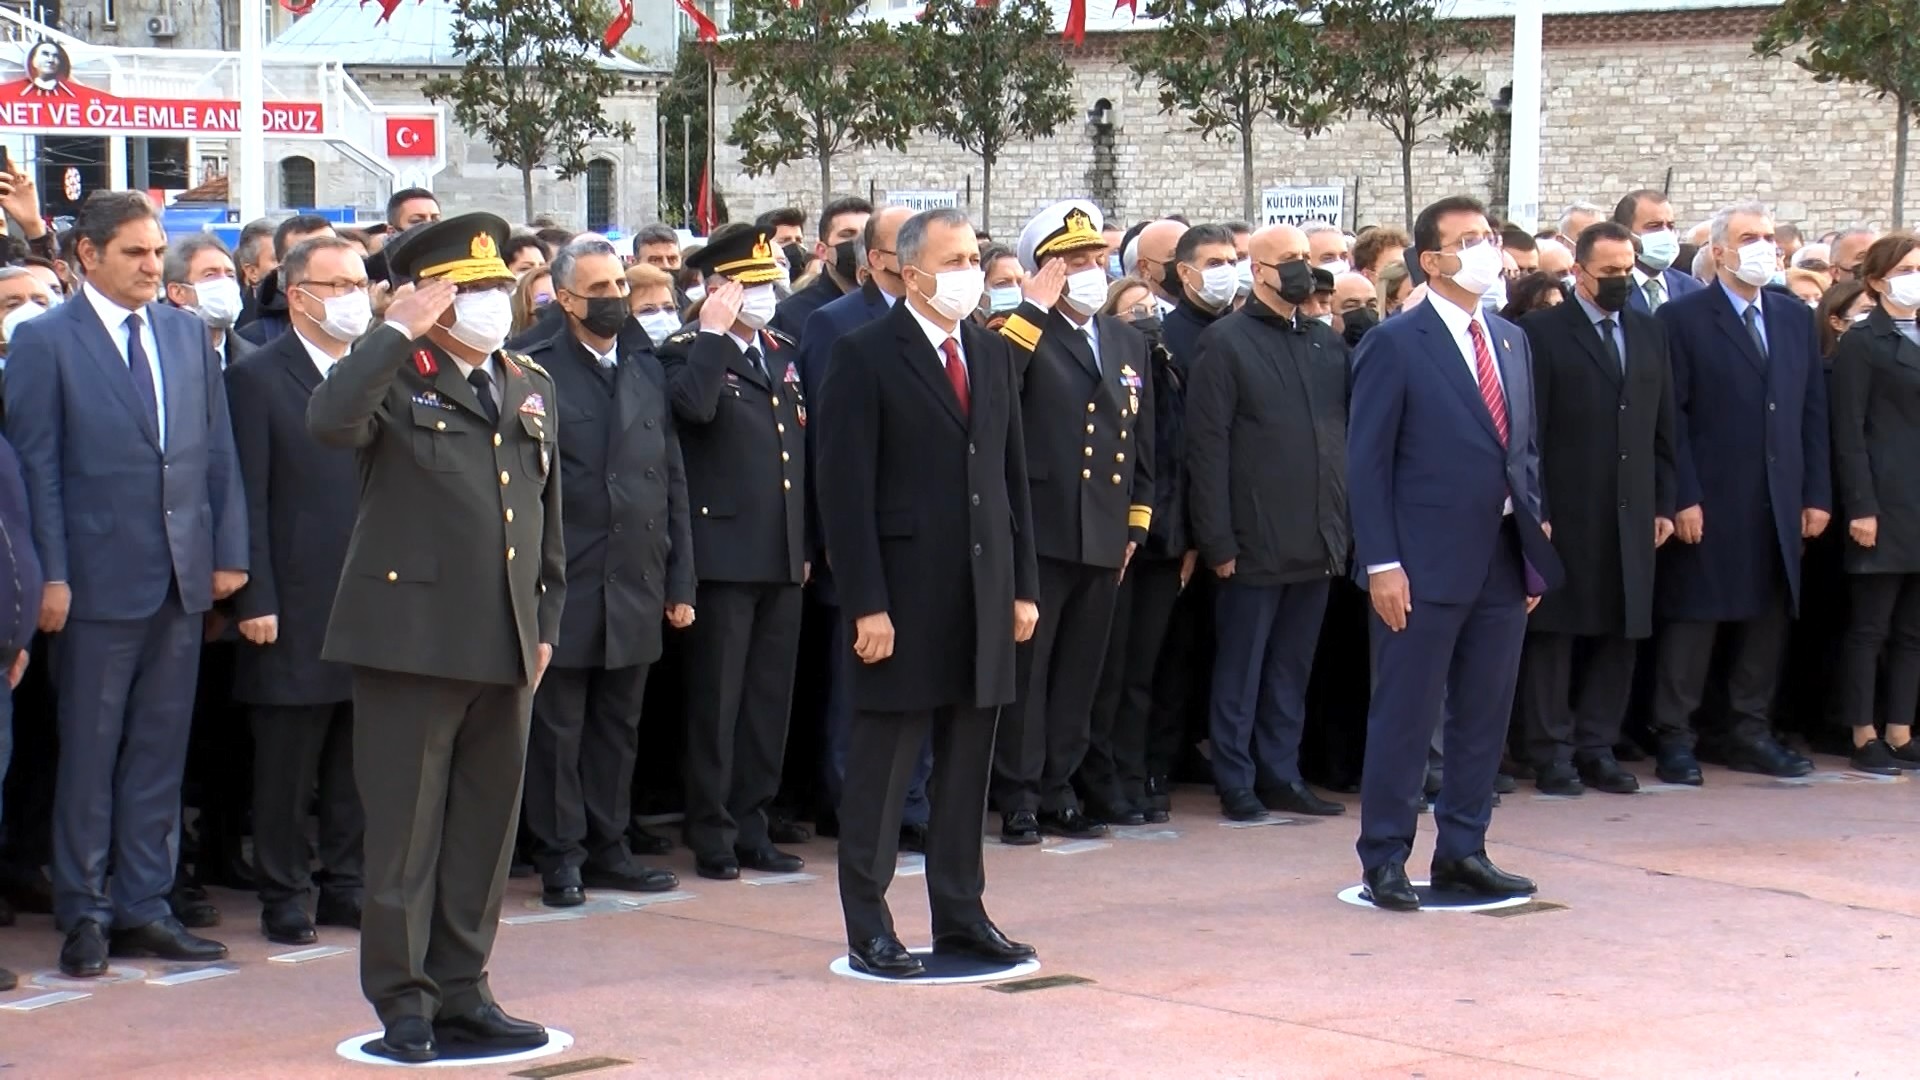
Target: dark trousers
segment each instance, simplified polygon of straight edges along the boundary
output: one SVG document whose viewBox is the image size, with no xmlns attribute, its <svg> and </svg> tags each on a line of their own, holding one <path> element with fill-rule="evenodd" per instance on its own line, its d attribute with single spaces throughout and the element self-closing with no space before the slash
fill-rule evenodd
<svg viewBox="0 0 1920 1080">
<path fill-rule="evenodd" d="M 632 861 L 625 834 L 630 824 L 632 784 L 638 747 L 641 706 L 649 665 L 637 665 L 618 669 L 548 668 L 535 696 L 527 757 L 524 819 L 534 839 L 531 855 L 542 875 L 575 875 L 585 865 L 608 870 L 628 870 Z"/>
<path fill-rule="evenodd" d="M 1916 707 L 1920 707 L 1920 574 L 1850 574 L 1850 615 L 1843 641 L 1840 677 L 1840 715 L 1849 727 L 1874 727 L 1878 665 L 1883 648 L 1887 656 L 1883 724 L 1913 725 Z"/>
<path fill-rule="evenodd" d="M 698 620 L 688 630 L 688 724 L 686 786 L 688 844 L 701 857 L 731 856 L 736 848 L 757 849 L 768 844 L 766 811 L 778 791 L 800 630 L 802 597 L 800 586 L 702 582 L 697 589 Z"/>
<path fill-rule="evenodd" d="M 1226 792 L 1300 781 L 1299 746 L 1305 723 L 1306 695 L 1327 601 L 1328 580 L 1283 585 L 1246 585 L 1229 578 L 1219 581 L 1215 599 L 1216 645 L 1209 726 L 1216 789 Z"/>
<path fill-rule="evenodd" d="M 1727 649 L 1725 698 L 1731 739 L 1743 742 L 1770 737 L 1770 713 L 1791 626 L 1784 582 L 1759 616 L 1739 623 L 1669 621 L 1657 633 L 1654 693 L 1650 725 L 1661 747 L 1691 751 L 1696 739 L 1692 721 L 1702 702 L 1717 646 Z"/>
<path fill-rule="evenodd" d="M 1200 568 L 1175 600 L 1167 632 L 1156 665 L 1148 742 L 1148 774 L 1173 779 L 1202 779 L 1185 775 L 1183 766 L 1199 772 L 1210 781 L 1210 767 L 1196 746 L 1208 737 L 1211 659 L 1215 647 L 1213 617 L 1214 575 Z"/>
<path fill-rule="evenodd" d="M 1090 739 L 1078 778 L 1084 795 L 1106 808 L 1145 807 L 1147 776 L 1166 774 L 1149 772 L 1150 723 L 1153 716 L 1153 693 L 1157 664 L 1180 590 L 1180 561 L 1135 557 L 1117 588 L 1106 654 L 1091 712 Z"/>
<path fill-rule="evenodd" d="M 243 853 L 249 813 L 253 804 L 254 749 L 248 710 L 232 697 L 239 644 L 230 619 L 218 612 L 206 616 L 205 623 L 225 627 L 225 634 L 218 640 L 204 641 L 200 651 L 194 710 L 182 784 L 183 804 L 197 811 L 193 833 L 197 842 L 191 856 L 180 861 L 191 865 L 193 882 L 241 887 L 250 883 Z"/>
<path fill-rule="evenodd" d="M 1518 707 L 1528 756 L 1535 765 L 1570 764 L 1574 759 L 1610 755 L 1620 733 L 1633 678 L 1638 642 L 1619 636 L 1582 636 L 1554 633 L 1528 633 L 1522 657 Z"/>
<path fill-rule="evenodd" d="M 852 666 L 857 660 L 852 647 L 852 628 L 835 607 L 831 609 L 834 615 L 830 655 L 830 683 L 827 700 L 822 760 L 823 785 L 831 807 L 837 813 L 844 797 L 847 757 L 853 711 L 851 678 Z M 902 825 L 926 826 L 930 813 L 927 785 L 932 768 L 931 741 L 923 744 L 904 797 Z"/>
<path fill-rule="evenodd" d="M 1039 622 L 1031 639 L 1019 647 L 1016 657 L 1017 702 L 1006 711 L 1006 729 L 995 747 L 993 793 L 1001 812 L 1021 810 L 1055 812 L 1079 808 L 1071 781 L 1087 752 L 1093 702 L 1105 656 L 1118 581 L 1116 570 L 1045 558 L 1039 559 Z"/>
<path fill-rule="evenodd" d="M 1509 725 L 1527 614 L 1517 542 L 1496 542 L 1479 598 L 1464 604 L 1440 604 L 1415 597 L 1405 628 L 1394 633 L 1374 613 L 1370 624 L 1375 680 L 1369 714 L 1362 788 L 1362 827 L 1357 849 L 1365 869 L 1405 862 L 1411 853 L 1432 738 L 1444 713 L 1446 768 L 1434 812 L 1437 835 L 1436 860 L 1458 860 L 1483 849 L 1492 808 L 1493 790 Z"/>
<path fill-rule="evenodd" d="M 364 870 L 364 816 L 353 768 L 353 711 L 349 702 L 303 706 L 253 706 L 254 760 L 253 822 L 254 858 L 260 900 L 265 904 L 304 899 L 318 877 L 323 892 L 358 899 L 362 891 Z M 312 874 L 313 852 L 306 829 L 309 809 L 318 804 L 318 852 L 322 873 Z"/>
<path fill-rule="evenodd" d="M 354 672 L 354 764 L 365 813 L 366 884 L 361 939 L 363 992 L 387 1027 L 400 1018 L 465 1014 L 493 1002 L 485 970 L 497 930 L 518 815 L 533 692 L 530 687 L 476 683 L 358 668 Z"/>
<path fill-rule="evenodd" d="M 1371 602 L 1349 579 L 1339 578 L 1329 584 L 1326 616 L 1322 623 L 1307 700 L 1308 721 L 1301 740 L 1300 760 L 1303 779 L 1342 791 L 1357 791 L 1363 762 L 1370 679 L 1370 663 L 1367 644 Z"/>
<path fill-rule="evenodd" d="M 71 619 L 55 642 L 60 743 L 54 814 L 53 876 L 56 920 L 63 929 L 88 919 L 119 927 L 139 927 L 172 914 L 167 900 L 175 875 L 179 837 L 182 779 L 191 725 L 204 616 L 186 613 L 172 591 L 156 613 L 144 619 L 101 621 Z"/>
<path fill-rule="evenodd" d="M 838 878 L 849 943 L 862 943 L 895 931 L 885 895 L 894 876 L 904 795 L 922 747 L 932 735 L 933 763 L 925 874 L 935 935 L 961 930 L 987 918 L 982 902 L 985 883 L 981 833 L 999 709 L 951 707 L 910 713 L 856 712 L 851 726 L 847 762 L 848 784 L 841 803 Z"/>
</svg>

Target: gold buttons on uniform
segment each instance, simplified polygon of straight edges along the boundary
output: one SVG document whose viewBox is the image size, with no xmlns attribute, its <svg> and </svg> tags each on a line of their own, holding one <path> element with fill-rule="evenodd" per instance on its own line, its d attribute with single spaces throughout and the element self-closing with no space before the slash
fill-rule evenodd
<svg viewBox="0 0 1920 1080">
<path fill-rule="evenodd" d="M 783 463 L 790 461 L 790 453 L 782 450 L 781 459 Z"/>
<path fill-rule="evenodd" d="M 496 432 L 493 437 L 493 445 L 497 447 L 501 446 L 503 441 L 502 436 Z"/>
<path fill-rule="evenodd" d="M 1086 411 L 1090 414 L 1096 412 L 1096 404 L 1090 401 L 1087 405 Z"/>
<path fill-rule="evenodd" d="M 1129 433 L 1125 430 L 1121 430 L 1119 434 L 1120 439 L 1125 440 L 1129 437 Z"/>
<path fill-rule="evenodd" d="M 389 582 L 396 582 L 398 578 L 397 572 L 393 571 L 389 571 L 386 576 Z"/>
<path fill-rule="evenodd" d="M 1123 452 L 1115 453 L 1115 461 L 1122 464 L 1125 460 L 1125 455 Z"/>
<path fill-rule="evenodd" d="M 1121 475 L 1116 473 L 1112 475 L 1111 480 L 1113 484 L 1117 485 L 1122 483 L 1122 479 Z"/>
<path fill-rule="evenodd" d="M 792 486 L 791 480 L 783 480 L 783 490 L 787 490 L 790 491 Z"/>
<path fill-rule="evenodd" d="M 1092 457 L 1094 452 L 1091 445 L 1084 447 L 1084 453 L 1086 457 Z"/>
<path fill-rule="evenodd" d="M 445 421 L 437 421 L 435 426 L 437 430 L 444 431 L 447 426 Z"/>
<path fill-rule="evenodd" d="M 1091 479 L 1091 470 L 1083 470 L 1082 475 L 1083 479 Z"/>
<path fill-rule="evenodd" d="M 778 407 L 781 403 L 779 397 L 776 395 L 771 398 L 771 402 L 774 407 Z"/>
<path fill-rule="evenodd" d="M 505 512 L 505 519 L 507 523 L 512 523 L 514 519 L 514 512 L 512 508 L 508 508 Z"/>
<path fill-rule="evenodd" d="M 776 424 L 777 433 L 784 434 L 785 428 L 783 423 Z"/>
<path fill-rule="evenodd" d="M 508 472 L 503 470 L 500 474 L 500 482 L 502 486 L 508 485 L 510 481 L 510 476 Z"/>
<path fill-rule="evenodd" d="M 1086 430 L 1089 435 L 1095 434 L 1095 426 L 1092 424 L 1088 424 Z"/>
<path fill-rule="evenodd" d="M 704 506 L 700 508 L 700 512 L 702 516 L 707 516 L 709 513 L 709 508 Z"/>
<path fill-rule="evenodd" d="M 506 555 L 508 561 L 512 561 L 516 555 L 516 549 L 510 546 L 507 550 Z"/>
</svg>

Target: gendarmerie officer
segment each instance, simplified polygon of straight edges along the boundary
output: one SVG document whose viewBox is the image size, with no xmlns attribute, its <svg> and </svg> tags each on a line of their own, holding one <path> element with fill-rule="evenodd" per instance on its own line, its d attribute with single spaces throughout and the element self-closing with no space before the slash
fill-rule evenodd
<svg viewBox="0 0 1920 1080">
<path fill-rule="evenodd" d="M 384 325 L 363 338 L 315 390 L 308 411 L 309 429 L 323 442 L 357 449 L 360 505 L 322 656 L 354 667 L 355 771 L 366 815 L 366 893 L 362 927 L 362 985 L 387 1029 L 370 1050 L 408 1063 L 432 1060 L 444 1041 L 508 1050 L 546 1045 L 544 1027 L 510 1017 L 494 1003 L 485 970 L 498 924 L 517 816 L 533 694 L 552 654 L 566 592 L 552 379 L 542 370 L 500 350 L 510 324 L 510 274 L 500 256 L 510 227 L 496 216 L 477 212 L 423 226 L 388 250 L 393 279 L 418 285 L 388 308 Z"/>
<path fill-rule="evenodd" d="M 1041 211 L 1021 233 L 1021 260 L 1035 276 L 1026 289 L 1027 298 L 1003 326 L 1019 377 L 1040 585 L 1040 621 L 1032 641 L 1021 653 L 1020 695 L 995 750 L 994 798 L 1003 814 L 1003 841 L 1018 844 L 1039 843 L 1041 831 L 1079 839 L 1103 834 L 1105 825 L 1083 814 L 1071 783 L 1087 751 L 1092 706 L 1105 653 L 1118 582 L 1135 549 L 1147 539 L 1152 513 L 1152 422 L 1149 360 L 1145 338 L 1119 318 L 1096 314 L 1107 294 L 1101 212 L 1085 200 L 1068 200 Z M 1129 807 L 1116 823 L 1143 823 L 1141 810 Z"/>
<path fill-rule="evenodd" d="M 535 697 L 526 789 L 526 816 L 547 905 L 563 907 L 584 903 L 583 886 L 655 893 L 678 885 L 673 872 L 635 865 L 627 838 L 642 699 L 649 670 L 663 647 L 663 614 L 677 628 L 692 624 L 694 569 L 682 456 L 663 375 L 646 331 L 629 315 L 628 284 L 617 251 L 605 241 L 587 237 L 561 248 L 550 267 L 565 329 L 528 352 L 558 387 L 559 417 L 566 433 L 559 456 L 568 588 L 554 660 Z"/>
<path fill-rule="evenodd" d="M 765 328 L 777 304 L 772 284 L 781 275 L 766 238 L 743 224 L 720 228 L 688 263 L 709 278 L 698 327 L 670 337 L 659 350 L 677 420 L 687 476 L 700 617 L 688 633 L 687 839 L 701 877 L 736 879 L 741 867 L 778 873 L 798 871 L 804 860 L 773 847 L 765 813 L 779 786 L 801 622 L 801 588 L 806 579 L 804 403 L 793 340 Z"/>
</svg>

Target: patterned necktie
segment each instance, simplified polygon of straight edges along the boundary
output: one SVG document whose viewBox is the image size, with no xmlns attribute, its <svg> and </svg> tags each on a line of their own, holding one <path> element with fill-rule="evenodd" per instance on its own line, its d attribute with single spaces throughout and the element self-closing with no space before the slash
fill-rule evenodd
<svg viewBox="0 0 1920 1080">
<path fill-rule="evenodd" d="M 500 423 L 500 415 L 498 403 L 494 400 L 491 377 L 484 368 L 476 368 L 468 375 L 467 380 L 472 387 L 478 399 L 478 403 L 491 427 L 498 428 Z"/>
<path fill-rule="evenodd" d="M 962 417 L 970 417 L 970 389 L 967 371 L 960 358 L 956 342 L 951 337 L 941 342 L 941 350 L 945 357 L 945 370 L 948 381 L 954 392 Z"/>
<path fill-rule="evenodd" d="M 1650 312 L 1655 310 L 1665 302 L 1664 282 L 1661 276 L 1655 275 L 1648 278 L 1643 288 Z"/>
<path fill-rule="evenodd" d="M 1500 384 L 1489 345 L 1479 322 L 1476 318 L 1469 325 L 1469 331 L 1474 350 L 1479 391 L 1492 419 L 1500 444 L 1506 448 L 1509 438 L 1509 421 L 1504 393 Z"/>
</svg>

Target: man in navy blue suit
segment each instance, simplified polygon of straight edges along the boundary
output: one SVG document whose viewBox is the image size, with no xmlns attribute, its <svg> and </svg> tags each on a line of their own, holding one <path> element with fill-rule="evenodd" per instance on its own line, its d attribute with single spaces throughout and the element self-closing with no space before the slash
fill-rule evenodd
<svg viewBox="0 0 1920 1080">
<path fill-rule="evenodd" d="M 32 508 L 36 548 L 47 577 L 39 629 L 60 634 L 55 651 L 60 749 L 55 802 L 53 876 L 56 920 L 66 934 L 59 968 L 73 978 L 104 975 L 110 954 L 199 961 L 225 957 L 225 946 L 188 934 L 168 908 L 179 825 L 180 789 L 193 706 L 203 614 L 247 581 L 246 508 L 218 357 L 199 318 L 157 302 L 166 239 L 151 204 L 139 193 L 99 192 L 82 205 L 75 228 L 86 285 L 74 300 L 21 327 L 11 347 L 5 389 L 9 435 L 20 454 Z"/>
<path fill-rule="evenodd" d="M 1628 297 L 1628 308 L 1644 313 L 1656 312 L 1664 303 L 1701 290 L 1704 286 L 1683 267 L 1673 266 L 1681 249 L 1674 211 L 1666 194 L 1650 189 L 1638 189 L 1625 196 L 1616 206 L 1614 220 L 1635 234 L 1638 257 L 1632 276 L 1634 286 Z"/>
<path fill-rule="evenodd" d="M 1500 897 L 1533 893 L 1533 882 L 1497 869 L 1484 851 L 1496 777 L 1509 721 L 1528 612 L 1558 576 L 1559 564 L 1548 541 L 1534 424 L 1530 353 L 1524 333 L 1480 305 L 1503 271 L 1498 240 L 1479 201 L 1453 196 L 1426 207 L 1415 222 L 1414 247 L 1429 288 L 1428 299 L 1365 335 L 1353 361 L 1348 466 L 1356 567 L 1369 589 L 1375 686 L 1369 714 L 1359 847 L 1367 899 L 1389 910 L 1416 910 L 1421 902 L 1404 869 L 1414 841 L 1429 741 L 1444 712 L 1447 765 L 1434 812 L 1438 838 L 1431 876 L 1434 889 Z"/>
<path fill-rule="evenodd" d="M 1801 545 L 1825 531 L 1832 505 L 1825 378 L 1814 320 L 1805 305 L 1762 288 L 1778 265 L 1773 222 L 1765 206 L 1749 204 L 1724 209 L 1712 219 L 1710 235 L 1719 281 L 1659 310 L 1669 332 L 1676 412 L 1677 541 L 1664 546 L 1657 568 L 1656 617 L 1663 623 L 1657 635 L 1651 726 L 1659 740 L 1657 775 L 1666 783 L 1701 784 L 1692 724 L 1717 649 L 1728 656 L 1729 762 L 1735 769 L 1781 777 L 1805 776 L 1812 762 L 1781 747 L 1771 734 L 1770 714 L 1792 619 L 1800 600 Z"/>
</svg>

